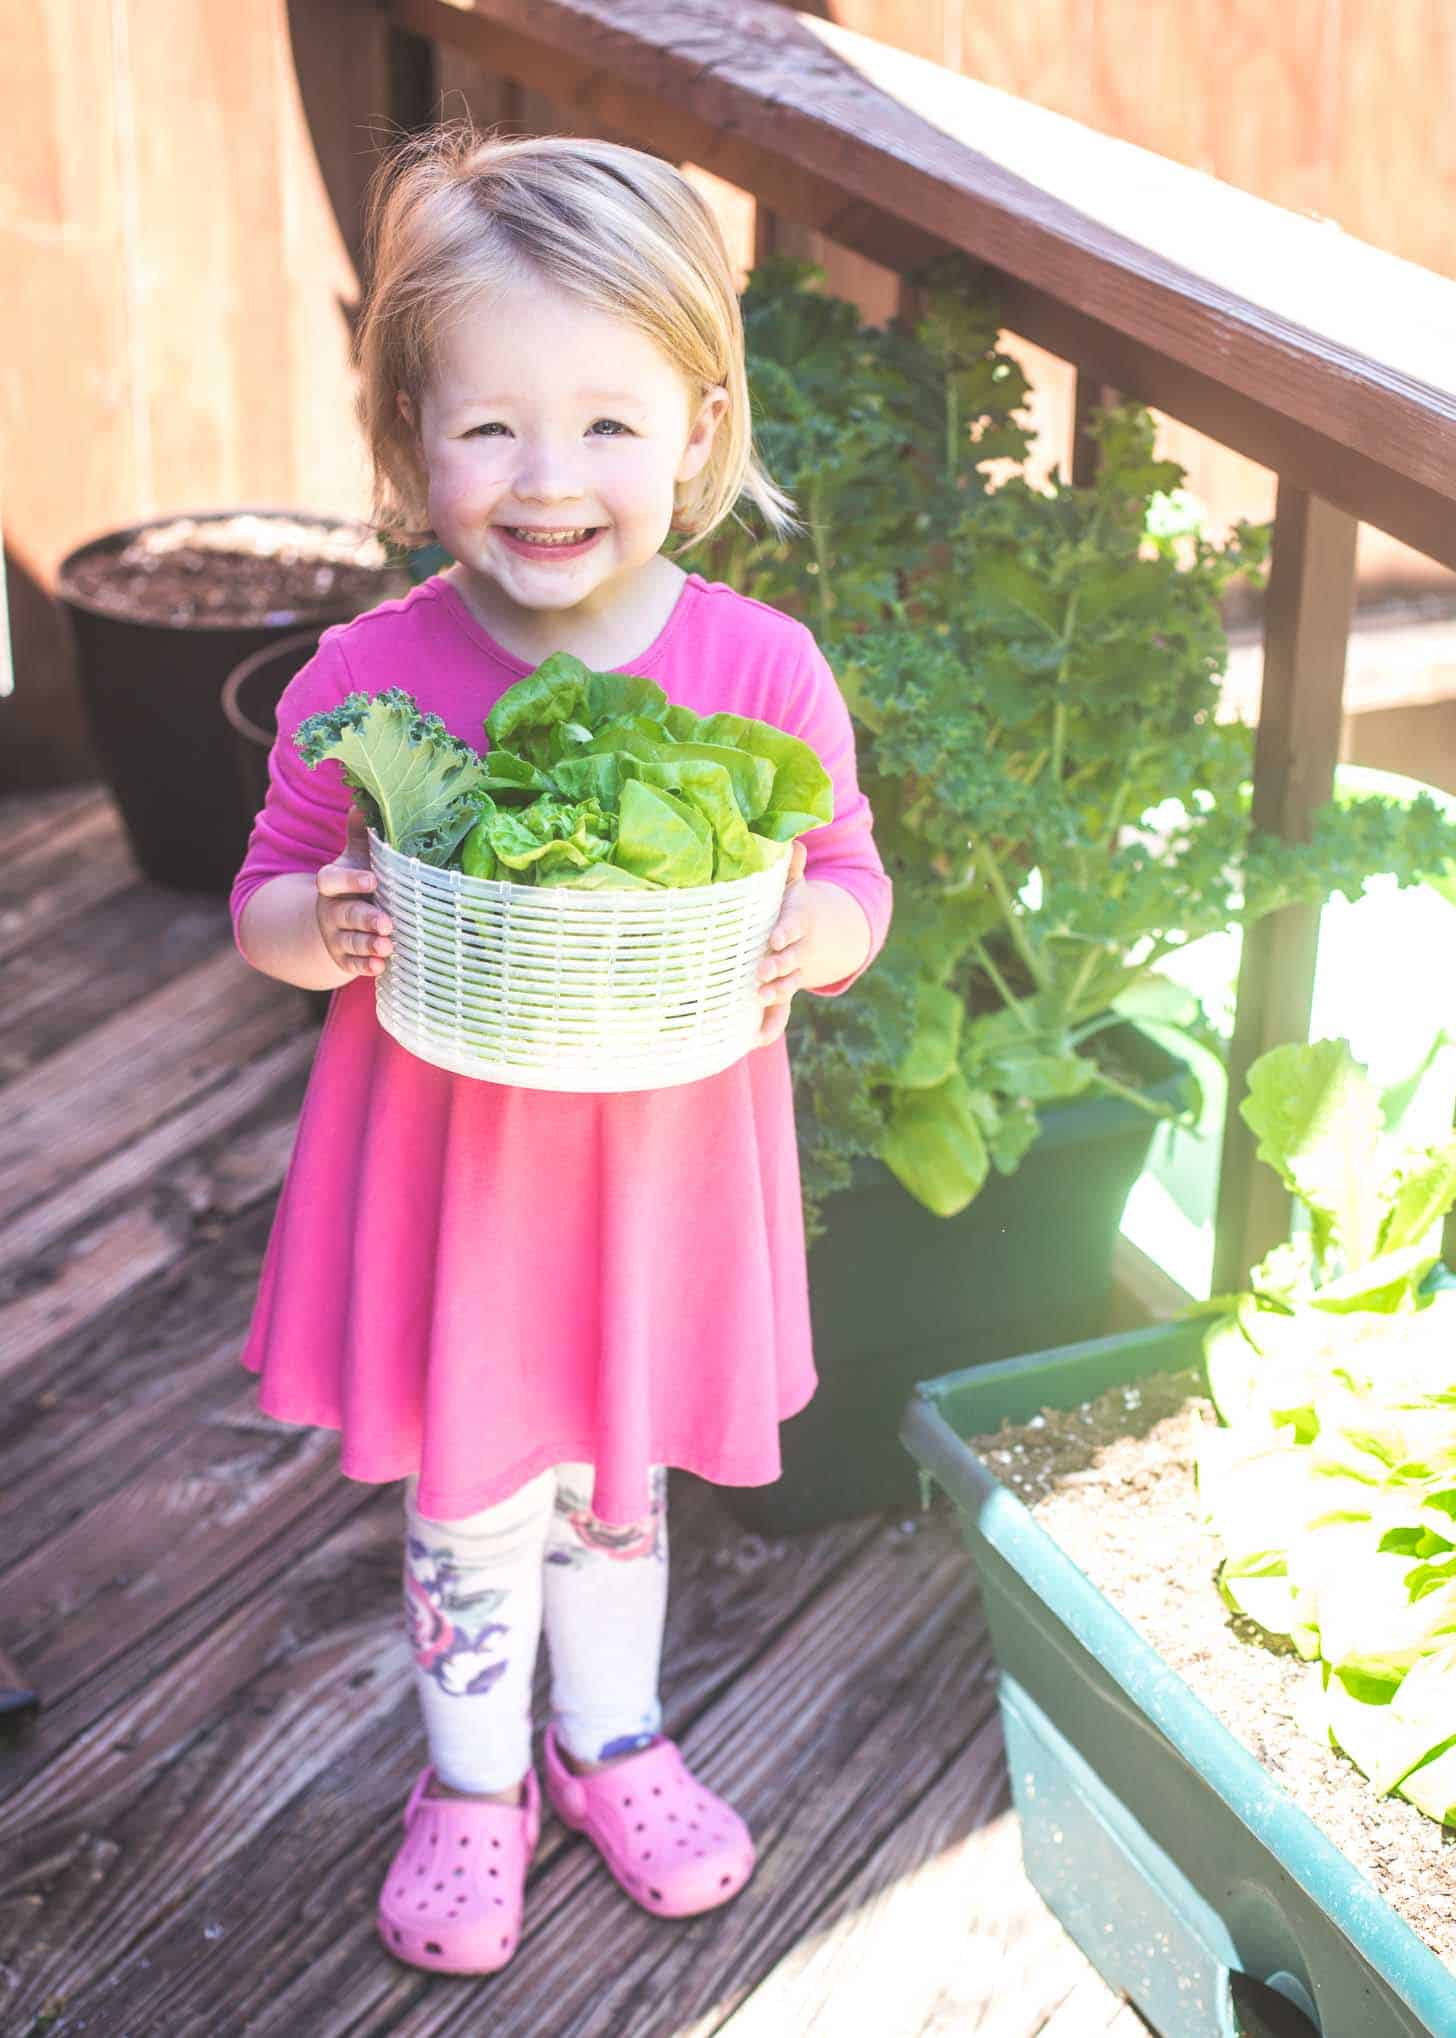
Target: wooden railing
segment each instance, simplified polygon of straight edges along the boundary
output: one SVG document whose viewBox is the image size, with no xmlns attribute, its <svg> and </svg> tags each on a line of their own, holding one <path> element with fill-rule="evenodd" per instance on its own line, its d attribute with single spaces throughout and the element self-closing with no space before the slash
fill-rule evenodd
<svg viewBox="0 0 1456 2038">
<path fill-rule="evenodd" d="M 462 52 L 485 72 L 545 94 L 576 131 L 608 134 L 710 171 L 749 192 L 773 215 L 815 230 L 902 275 L 946 248 L 974 257 L 996 288 L 1009 330 L 1075 365 L 1081 417 L 1106 388 L 1137 398 L 1278 474 L 1275 534 L 1264 622 L 1264 676 L 1253 773 L 1255 824 L 1298 840 L 1332 790 L 1361 520 L 1456 568 L 1456 284 L 1181 166 L 773 0 L 389 0 L 396 25 Z M 1319 913 L 1295 907 L 1259 923 L 1245 943 L 1230 1068 L 1230 1097 L 1241 1096 L 1248 1064 L 1270 1044 L 1308 1036 Z M 1289 1202 L 1233 1109 L 1224 1128 L 1214 1289 L 1241 1286 L 1247 1268 L 1289 1225 Z M 1088 443 L 1079 441 L 1072 471 L 1085 472 Z"/>
</svg>

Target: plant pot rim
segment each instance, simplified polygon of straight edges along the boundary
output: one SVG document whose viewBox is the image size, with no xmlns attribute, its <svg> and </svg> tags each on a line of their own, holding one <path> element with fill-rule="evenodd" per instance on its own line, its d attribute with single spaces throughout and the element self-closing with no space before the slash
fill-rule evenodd
<svg viewBox="0 0 1456 2038">
<path fill-rule="evenodd" d="M 265 748 L 271 748 L 274 736 L 247 716 L 239 704 L 238 695 L 243 685 L 256 670 L 277 658 L 291 656 L 306 647 L 316 646 L 325 624 L 321 622 L 311 628 L 296 632 L 261 647 L 244 658 L 231 669 L 224 682 L 220 697 L 223 713 L 230 726 L 237 734 Z"/>
<path fill-rule="evenodd" d="M 1025 1504 L 999 1480 L 944 1412 L 943 1403 L 967 1394 L 988 1404 L 986 1427 L 1002 1420 L 1023 1421 L 1046 1405 L 1069 1406 L 1112 1385 L 1127 1385 L 1154 1372 L 1185 1369 L 1201 1350 L 1204 1323 L 1197 1318 L 1027 1354 L 918 1383 L 904 1412 L 900 1440 L 922 1466 L 922 1480 L 935 1476 L 965 1515 L 968 1545 L 977 1536 L 992 1548 L 1146 1718 L 1432 2029 L 1441 2029 L 1456 2002 L 1456 1980 L 1446 1966 L 1230 1731 L 1037 1522 Z M 1048 1390 L 1051 1370 L 1063 1376 L 1068 1399 Z"/>
<path fill-rule="evenodd" d="M 273 631 L 315 622 L 322 626 L 352 618 L 359 612 L 356 603 L 333 602 L 316 608 L 274 612 L 267 623 L 204 616 L 178 621 L 164 617 L 140 618 L 119 613 L 68 585 L 72 569 L 83 559 L 118 551 L 147 531 L 184 521 L 200 523 L 223 522 L 243 516 L 330 528 L 355 529 L 362 535 L 377 536 L 375 526 L 357 517 L 304 510 L 240 505 L 222 509 L 191 510 L 181 509 L 103 532 L 69 549 L 55 569 L 55 594 L 67 607 L 134 629 L 244 634 L 262 629 Z M 392 571 L 388 565 L 377 568 L 382 576 Z"/>
</svg>

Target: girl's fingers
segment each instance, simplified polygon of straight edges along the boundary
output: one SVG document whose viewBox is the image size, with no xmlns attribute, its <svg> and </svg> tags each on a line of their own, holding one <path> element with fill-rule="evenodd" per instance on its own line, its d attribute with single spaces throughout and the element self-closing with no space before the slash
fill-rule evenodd
<svg viewBox="0 0 1456 2038">
<path fill-rule="evenodd" d="M 764 958 L 759 967 L 759 977 L 760 987 L 782 980 L 789 975 L 799 973 L 799 954 L 797 944 Z"/>
<path fill-rule="evenodd" d="M 336 862 L 322 867 L 317 874 L 318 890 L 327 897 L 374 891 L 376 881 L 373 872 L 368 868 Z"/>
<path fill-rule="evenodd" d="M 345 903 L 334 911 L 335 923 L 342 928 L 385 935 L 392 932 L 392 923 L 384 911 L 364 901 Z"/>
</svg>

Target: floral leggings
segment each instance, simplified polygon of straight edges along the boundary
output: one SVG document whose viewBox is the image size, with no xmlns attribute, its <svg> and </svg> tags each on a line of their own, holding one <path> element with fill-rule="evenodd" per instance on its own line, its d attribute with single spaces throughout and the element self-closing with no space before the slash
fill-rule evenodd
<svg viewBox="0 0 1456 2038">
<path fill-rule="evenodd" d="M 662 1728 L 658 1681 L 667 1592 L 666 1467 L 651 1469 L 651 1513 L 629 1528 L 601 1524 L 591 1512 L 592 1465 L 568 1462 L 547 1470 L 504 1501 L 464 1519 L 440 1523 L 418 1515 L 415 1478 L 406 1480 L 405 1606 L 431 1760 L 441 1780 L 460 1790 L 486 1792 L 508 1789 L 531 1767 L 531 1687 L 543 1625 L 551 1664 L 551 1709 L 560 1743 L 578 1760 L 603 1761 L 648 1745 Z"/>
</svg>

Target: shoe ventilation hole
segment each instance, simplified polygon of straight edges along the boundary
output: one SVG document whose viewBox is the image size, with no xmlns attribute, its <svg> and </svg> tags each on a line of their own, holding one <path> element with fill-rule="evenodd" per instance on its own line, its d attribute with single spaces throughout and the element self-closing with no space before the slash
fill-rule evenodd
<svg viewBox="0 0 1456 2038">
<path fill-rule="evenodd" d="M 645 1830 L 645 1822 L 636 1822 L 635 1830 L 640 1832 Z"/>
<path fill-rule="evenodd" d="M 502 1938 L 501 1943 L 502 1950 L 509 1950 L 511 1943 L 510 1937 L 508 1935 Z"/>
<path fill-rule="evenodd" d="M 462 1876 L 464 1872 L 463 1867 L 457 1866 L 452 1872 L 453 1876 L 458 1877 Z"/>
<path fill-rule="evenodd" d="M 497 1877 L 499 1873 L 498 1869 L 494 1866 L 491 1866 L 488 1872 L 490 1876 Z"/>
<path fill-rule="evenodd" d="M 501 1843 L 498 1837 L 492 1837 L 491 1844 L 493 1848 L 499 1848 Z"/>
<path fill-rule="evenodd" d="M 442 1890 L 445 1886 L 443 1882 L 437 1881 L 434 1885 L 435 1890 Z"/>
<path fill-rule="evenodd" d="M 662 1893 L 659 1889 L 651 1888 L 648 1893 L 657 1901 L 662 1901 Z"/>
<path fill-rule="evenodd" d="M 417 1910 L 422 1911 L 427 1908 L 427 1904 L 425 1901 L 421 1901 L 417 1906 Z"/>
<path fill-rule="evenodd" d="M 659 1796 L 662 1794 L 660 1786 L 652 1786 L 652 1794 Z"/>
<path fill-rule="evenodd" d="M 468 1846 L 469 1842 L 468 1836 L 462 1836 L 459 1840 L 459 1844 L 462 1848 Z"/>
<path fill-rule="evenodd" d="M 625 1806 L 630 1807 L 633 1801 L 630 1796 L 626 1796 L 623 1800 Z"/>
<path fill-rule="evenodd" d="M 720 1886 L 727 1886 L 731 1883 L 732 1879 L 731 1875 L 727 1874 L 723 1874 L 720 1878 Z"/>
<path fill-rule="evenodd" d="M 432 1941 L 425 1942 L 425 1951 L 438 1955 L 441 1954 L 443 1950 L 441 1945 L 437 1942 Z"/>
</svg>

